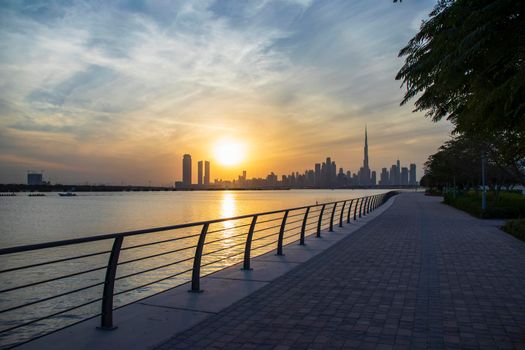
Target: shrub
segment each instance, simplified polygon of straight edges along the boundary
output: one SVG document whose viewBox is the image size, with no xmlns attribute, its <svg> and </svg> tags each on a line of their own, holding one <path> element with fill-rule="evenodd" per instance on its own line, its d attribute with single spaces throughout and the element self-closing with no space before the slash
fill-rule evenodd
<svg viewBox="0 0 525 350">
<path fill-rule="evenodd" d="M 470 191 L 457 193 L 455 197 L 452 193 L 447 193 L 444 197 L 444 203 L 452 206 L 456 208 L 467 212 L 475 216 L 483 218 L 498 218 L 505 219 L 525 217 L 525 196 L 518 193 L 504 192 L 500 192 L 499 198 L 496 198 L 496 194 L 493 192 L 487 192 L 487 208 L 484 212 L 481 208 L 481 192 Z"/>
<path fill-rule="evenodd" d="M 512 220 L 507 222 L 502 228 L 504 231 L 516 237 L 517 238 L 525 241 L 525 219 L 520 219 L 518 220 Z"/>
</svg>

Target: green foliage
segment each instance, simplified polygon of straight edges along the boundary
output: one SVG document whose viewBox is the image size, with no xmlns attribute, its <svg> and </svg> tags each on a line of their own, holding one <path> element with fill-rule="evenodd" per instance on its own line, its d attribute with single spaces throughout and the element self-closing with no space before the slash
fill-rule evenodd
<svg viewBox="0 0 525 350">
<path fill-rule="evenodd" d="M 487 209 L 483 212 L 481 208 L 482 195 L 480 191 L 469 191 L 467 192 L 460 192 L 455 195 L 452 193 L 447 193 L 444 197 L 444 203 L 448 204 L 456 208 L 467 212 L 475 216 L 482 218 L 497 218 L 504 219 L 525 217 L 525 197 L 521 194 L 513 192 L 502 192 L 498 194 L 492 191 L 487 192 Z"/>
<path fill-rule="evenodd" d="M 509 167 L 525 185 L 525 46 L 524 36 L 525 20 L 523 9 L 525 2 L 512 0 L 440 0 L 430 15 L 430 19 L 423 23 L 419 31 L 400 52 L 399 56 L 405 56 L 405 63 L 395 78 L 401 80 L 407 89 L 402 104 L 416 97 L 415 110 L 425 112 L 434 122 L 446 118 L 454 124 L 456 133 L 486 141 L 491 145 L 492 158 L 501 166 Z"/>
<path fill-rule="evenodd" d="M 516 220 L 508 221 L 502 228 L 504 231 L 514 236 L 519 239 L 525 241 L 525 219 L 519 219 L 521 220 Z"/>
<path fill-rule="evenodd" d="M 525 76 L 522 47 L 523 43 L 520 30 L 525 25 L 523 15 L 522 2 L 513 0 L 441 0 L 431 13 L 431 18 L 423 24 L 420 30 L 407 46 L 400 51 L 400 56 L 407 56 L 405 64 L 396 76 L 408 86 L 402 104 L 421 93 L 416 103 L 416 109 L 424 111 L 434 120 L 439 120 L 445 117 L 454 122 L 460 130 L 464 128 L 496 128 L 521 126 L 521 130 L 525 129 L 523 114 L 525 110 Z"/>
<path fill-rule="evenodd" d="M 510 166 L 504 167 L 499 165 L 493 154 L 491 146 L 489 142 L 467 137 L 463 135 L 453 138 L 440 147 L 438 152 L 430 156 L 425 164 L 425 177 L 420 182 L 428 187 L 434 187 L 441 188 L 445 186 L 455 186 L 461 189 L 467 189 L 473 187 L 477 187 L 481 185 L 481 154 L 486 155 L 485 173 L 486 177 L 486 184 L 492 188 L 499 188 L 502 186 L 510 186 L 520 181 Z"/>
</svg>

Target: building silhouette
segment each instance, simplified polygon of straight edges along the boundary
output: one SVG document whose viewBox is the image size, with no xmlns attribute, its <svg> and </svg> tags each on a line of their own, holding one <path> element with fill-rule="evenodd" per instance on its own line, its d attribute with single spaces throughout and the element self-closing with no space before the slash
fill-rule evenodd
<svg viewBox="0 0 525 350">
<path fill-rule="evenodd" d="M 371 171 L 369 167 L 368 145 L 367 131 L 367 127 L 365 125 L 365 133 L 364 152 L 363 165 L 360 170 L 359 183 L 361 185 L 366 186 L 370 185 L 371 181 Z"/>
<path fill-rule="evenodd" d="M 183 168 L 182 185 L 186 188 L 190 188 L 192 183 L 192 162 L 191 155 L 189 154 L 184 154 L 183 159 Z"/>
<path fill-rule="evenodd" d="M 314 173 L 315 177 L 315 186 L 319 187 L 320 185 L 321 187 L 321 173 L 321 163 L 316 163 L 315 165 L 315 169 Z"/>
<path fill-rule="evenodd" d="M 313 169 L 307 169 L 302 172 L 293 172 L 279 176 L 271 171 L 266 177 L 248 178 L 245 169 L 236 179 L 230 180 L 216 179 L 211 184 L 210 162 L 202 160 L 197 163 L 197 185 L 192 185 L 192 162 L 191 155 L 187 154 L 183 155 L 183 178 L 181 182 L 176 182 L 176 187 L 183 189 L 269 189 L 292 188 L 337 188 L 360 187 L 373 187 L 380 186 L 384 188 L 391 186 L 395 187 L 402 186 L 417 186 L 416 164 L 412 163 L 407 167 L 402 167 L 399 159 L 389 168 L 382 168 L 380 173 L 370 169 L 367 125 L 365 129 L 362 166 L 356 173 L 342 168 L 337 169 L 336 163 L 330 156 L 326 157 L 324 162 L 315 163 Z"/>
<path fill-rule="evenodd" d="M 418 185 L 417 184 L 416 175 L 416 164 L 412 163 L 410 164 L 409 175 L 409 185 L 414 186 Z"/>
<path fill-rule="evenodd" d="M 204 184 L 205 186 L 209 186 L 210 184 L 210 163 L 209 161 L 205 161 L 204 166 Z"/>
<path fill-rule="evenodd" d="M 27 174 L 27 184 L 30 185 L 34 186 L 35 185 L 40 185 L 44 184 L 43 177 L 43 173 L 39 172 L 41 173 L 30 171 Z"/>
<path fill-rule="evenodd" d="M 404 167 L 402 167 L 401 172 L 401 178 L 400 185 L 406 186 L 407 184 L 408 186 L 409 178 L 409 173 L 408 168 Z"/>
<path fill-rule="evenodd" d="M 393 185 L 393 186 L 397 185 L 397 167 L 394 163 L 392 166 L 391 164 L 389 175 L 389 185 Z"/>
<path fill-rule="evenodd" d="M 401 180 L 401 170 L 400 161 L 398 157 L 396 165 L 396 185 L 401 185 L 402 181 Z"/>
<path fill-rule="evenodd" d="M 198 161 L 198 169 L 197 180 L 198 185 L 203 185 L 203 161 Z"/>
<path fill-rule="evenodd" d="M 382 168 L 382 172 L 381 170 L 379 185 L 383 186 L 387 186 L 390 185 L 389 173 L 388 172 L 387 168 Z"/>
</svg>

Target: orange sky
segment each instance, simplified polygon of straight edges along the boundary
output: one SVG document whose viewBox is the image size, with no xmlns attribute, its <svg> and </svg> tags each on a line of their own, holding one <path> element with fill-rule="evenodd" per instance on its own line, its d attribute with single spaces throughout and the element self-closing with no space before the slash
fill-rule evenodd
<svg viewBox="0 0 525 350">
<path fill-rule="evenodd" d="M 393 4 L 389 2 L 284 0 L 255 3 L 244 2 L 232 7 L 218 0 L 165 5 L 161 2 L 138 5 L 134 3 L 49 5 L 14 4 L 0 9 L 0 37 L 5 49 L 0 56 L 0 183 L 24 183 L 27 170 L 43 170 L 51 182 L 168 185 L 181 178 L 182 154 L 191 153 L 196 174 L 197 160 L 206 159 L 212 161 L 212 178 L 232 179 L 246 169 L 249 177 L 265 177 L 271 170 L 279 175 L 309 169 L 330 155 L 340 167 L 356 172 L 362 163 L 364 127 L 368 125 L 371 169 L 378 171 L 393 164 L 398 156 L 404 166 L 414 162 L 418 167 L 418 177 L 422 175 L 422 164 L 448 137 L 451 127 L 445 122 L 436 124 L 411 111 L 412 106 L 398 107 L 403 93 L 394 77 L 403 62 L 396 55 L 417 30 L 420 22 L 434 5 L 434 1 L 426 0 L 413 4 Z M 246 144 L 246 160 L 236 166 L 220 167 L 213 156 L 213 144 L 224 137 Z"/>
</svg>

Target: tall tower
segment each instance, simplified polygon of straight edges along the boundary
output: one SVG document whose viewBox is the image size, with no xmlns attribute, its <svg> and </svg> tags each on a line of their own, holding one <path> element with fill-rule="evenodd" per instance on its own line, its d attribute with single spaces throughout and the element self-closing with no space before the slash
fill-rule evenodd
<svg viewBox="0 0 525 350">
<path fill-rule="evenodd" d="M 198 185 L 202 185 L 203 183 L 203 161 L 198 161 Z"/>
<path fill-rule="evenodd" d="M 187 154 L 184 154 L 183 159 L 183 183 L 184 187 L 188 188 L 191 187 L 192 179 L 192 162 L 191 155 Z"/>
<path fill-rule="evenodd" d="M 363 185 L 369 185 L 371 181 L 371 175 L 369 165 L 368 148 L 367 127 L 365 124 L 365 135 L 364 154 L 363 165 L 361 175 L 360 184 Z"/>
<path fill-rule="evenodd" d="M 369 169 L 369 165 L 368 150 L 367 130 L 367 127 L 365 124 L 365 138 L 364 153 L 363 168 L 366 169 L 364 170 Z"/>
<path fill-rule="evenodd" d="M 412 163 L 410 164 L 409 175 L 409 185 L 415 186 L 417 184 L 416 177 L 416 164 Z"/>
<path fill-rule="evenodd" d="M 205 161 L 204 166 L 204 185 L 210 185 L 210 163 L 209 161 Z"/>
<path fill-rule="evenodd" d="M 401 169 L 399 157 L 398 157 L 396 165 L 397 164 L 396 182 L 396 185 L 401 185 Z"/>
</svg>

